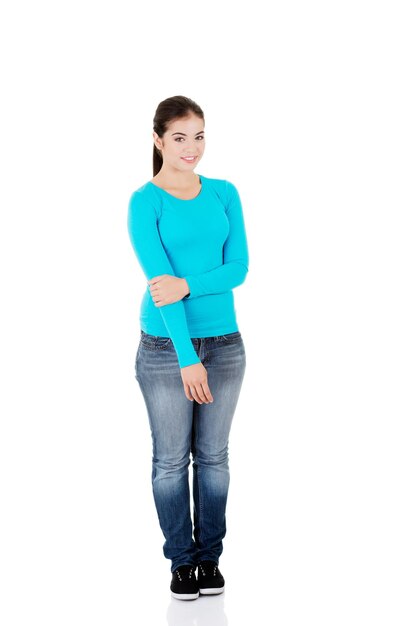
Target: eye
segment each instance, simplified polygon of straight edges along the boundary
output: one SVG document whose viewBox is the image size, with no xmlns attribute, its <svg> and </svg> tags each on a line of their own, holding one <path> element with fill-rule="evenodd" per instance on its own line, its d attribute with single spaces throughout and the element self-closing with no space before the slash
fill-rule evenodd
<svg viewBox="0 0 418 626">
<path fill-rule="evenodd" d="M 175 140 L 177 142 L 184 139 L 183 137 L 176 137 Z"/>
<path fill-rule="evenodd" d="M 204 137 L 202 134 L 202 136 L 198 136 L 197 139 L 202 139 L 203 141 Z"/>
</svg>

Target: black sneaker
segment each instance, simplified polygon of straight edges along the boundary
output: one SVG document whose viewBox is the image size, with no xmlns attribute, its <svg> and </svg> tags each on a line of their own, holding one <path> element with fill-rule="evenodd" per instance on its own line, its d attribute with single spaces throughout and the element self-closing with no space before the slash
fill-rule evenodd
<svg viewBox="0 0 418 626">
<path fill-rule="evenodd" d="M 172 579 L 170 587 L 173 598 L 174 597 L 181 600 L 193 600 L 198 598 L 199 594 L 199 588 L 195 574 L 195 566 L 189 565 L 181 565 L 172 574 Z"/>
<path fill-rule="evenodd" d="M 213 595 L 223 593 L 225 582 L 216 562 L 212 561 L 202 561 L 198 566 L 198 584 L 201 595 Z"/>
</svg>

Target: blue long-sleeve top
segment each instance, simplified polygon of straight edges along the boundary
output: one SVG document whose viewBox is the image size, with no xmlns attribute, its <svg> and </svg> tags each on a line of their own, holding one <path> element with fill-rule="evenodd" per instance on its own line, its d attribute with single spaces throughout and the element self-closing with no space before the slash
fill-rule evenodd
<svg viewBox="0 0 418 626">
<path fill-rule="evenodd" d="M 130 198 L 128 212 L 128 232 L 134 251 L 147 280 L 159 275 L 166 274 L 186 279 L 191 293 L 179 301 L 158 307 L 153 303 L 149 284 L 140 303 L 140 327 L 145 333 L 171 338 L 176 351 L 180 368 L 201 362 L 190 338 L 216 336 L 238 331 L 238 327 L 232 289 L 243 283 L 248 272 L 249 256 L 242 205 L 237 188 L 228 180 L 211 178 L 200 175 L 201 190 L 195 198 L 187 200 L 176 197 L 149 181 L 133 192 Z"/>
</svg>

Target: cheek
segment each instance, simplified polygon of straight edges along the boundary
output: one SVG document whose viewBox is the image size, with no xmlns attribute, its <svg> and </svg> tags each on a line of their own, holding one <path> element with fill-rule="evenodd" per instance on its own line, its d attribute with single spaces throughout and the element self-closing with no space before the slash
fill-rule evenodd
<svg viewBox="0 0 418 626">
<path fill-rule="evenodd" d="M 181 145 L 177 144 L 170 144 L 172 145 L 168 146 L 167 152 L 166 152 L 168 156 L 171 156 L 176 157 L 181 151 Z"/>
</svg>

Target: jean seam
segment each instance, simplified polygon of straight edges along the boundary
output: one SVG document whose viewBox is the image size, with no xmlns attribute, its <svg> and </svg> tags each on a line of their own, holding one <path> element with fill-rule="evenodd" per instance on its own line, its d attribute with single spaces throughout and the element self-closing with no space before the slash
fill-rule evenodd
<svg viewBox="0 0 418 626">
<path fill-rule="evenodd" d="M 202 523 L 203 517 L 203 503 L 201 487 L 201 480 L 199 479 L 200 471 L 200 462 L 198 454 L 198 444 L 199 440 L 198 429 L 196 429 L 196 433 L 194 445 L 195 447 L 195 453 L 197 462 L 196 467 L 197 474 L 196 475 L 197 481 L 197 485 L 199 501 L 199 531 L 200 529 L 199 537 L 199 541 L 202 545 L 202 531 L 203 527 Z"/>
<path fill-rule="evenodd" d="M 236 331 L 233 333 L 229 333 L 233 335 L 231 338 L 227 333 L 227 335 L 223 335 L 219 336 L 218 340 L 222 343 L 231 344 L 238 343 L 242 341 L 243 341 L 242 335 L 241 335 L 240 331 Z"/>
<path fill-rule="evenodd" d="M 170 346 L 170 342 L 168 341 L 167 343 L 160 345 L 151 344 L 144 342 L 142 344 L 143 348 L 147 350 L 156 352 L 164 350 L 167 350 Z"/>
</svg>

